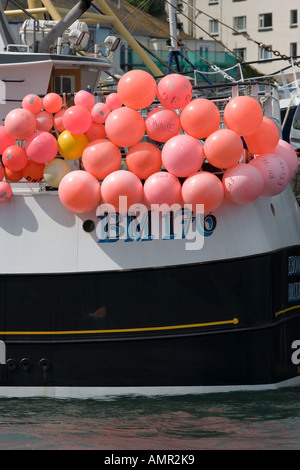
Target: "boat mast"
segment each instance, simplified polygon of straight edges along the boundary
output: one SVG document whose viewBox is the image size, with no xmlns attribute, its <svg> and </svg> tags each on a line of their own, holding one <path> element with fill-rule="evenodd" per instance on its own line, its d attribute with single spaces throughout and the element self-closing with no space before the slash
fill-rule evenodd
<svg viewBox="0 0 300 470">
<path fill-rule="evenodd" d="M 169 67 L 171 66 L 174 59 L 178 72 L 182 72 L 178 58 L 180 54 L 180 50 L 178 46 L 177 31 L 177 24 L 175 11 L 177 0 L 169 0 L 168 5 L 169 19 L 170 41 L 171 44 L 169 53 L 168 62 Z M 167 72 L 170 73 L 170 67 Z"/>
</svg>

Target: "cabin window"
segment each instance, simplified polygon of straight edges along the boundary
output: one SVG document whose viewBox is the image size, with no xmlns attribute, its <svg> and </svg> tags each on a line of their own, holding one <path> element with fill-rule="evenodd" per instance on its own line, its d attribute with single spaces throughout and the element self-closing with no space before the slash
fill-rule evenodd
<svg viewBox="0 0 300 470">
<path fill-rule="evenodd" d="M 81 73 L 80 69 L 73 68 L 65 69 L 54 69 L 51 76 L 48 92 L 55 92 L 59 94 L 65 93 L 68 94 L 73 94 L 77 90 L 81 90 Z"/>
<path fill-rule="evenodd" d="M 70 93 L 74 92 L 74 81 L 75 83 L 74 77 L 66 76 L 56 76 L 54 80 L 54 92 L 59 94 L 66 93 Z"/>
</svg>

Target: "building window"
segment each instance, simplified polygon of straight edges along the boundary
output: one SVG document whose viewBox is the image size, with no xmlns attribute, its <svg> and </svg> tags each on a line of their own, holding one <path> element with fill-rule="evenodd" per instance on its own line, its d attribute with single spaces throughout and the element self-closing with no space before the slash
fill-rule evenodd
<svg viewBox="0 0 300 470">
<path fill-rule="evenodd" d="M 232 0 L 234 2 L 243 1 L 245 0 Z"/>
<path fill-rule="evenodd" d="M 298 11 L 296 10 L 291 10 L 290 13 L 290 27 L 294 27 L 298 26 L 298 13 L 297 15 Z"/>
<path fill-rule="evenodd" d="M 297 55 L 297 43 L 290 43 L 290 56 L 292 57 L 296 57 Z"/>
<path fill-rule="evenodd" d="M 209 0 L 209 5 L 214 4 L 219 4 L 219 0 Z"/>
<path fill-rule="evenodd" d="M 272 51 L 271 53 L 272 46 L 270 45 L 264 48 L 260 47 L 259 50 L 259 60 L 261 60 L 270 59 L 272 56 Z"/>
<path fill-rule="evenodd" d="M 259 17 L 259 30 L 268 30 L 272 29 L 272 13 L 266 13 L 264 14 L 260 14 Z"/>
<path fill-rule="evenodd" d="M 236 48 L 238 49 L 233 49 L 234 54 L 242 61 L 245 61 L 246 59 L 246 48 Z"/>
<path fill-rule="evenodd" d="M 234 29 L 240 32 L 246 32 L 246 16 L 242 16 L 238 17 L 234 17 L 233 20 L 233 25 Z"/>
<path fill-rule="evenodd" d="M 210 20 L 209 23 L 209 31 L 211 35 L 218 35 L 219 33 L 219 23 L 215 20 Z"/>
</svg>

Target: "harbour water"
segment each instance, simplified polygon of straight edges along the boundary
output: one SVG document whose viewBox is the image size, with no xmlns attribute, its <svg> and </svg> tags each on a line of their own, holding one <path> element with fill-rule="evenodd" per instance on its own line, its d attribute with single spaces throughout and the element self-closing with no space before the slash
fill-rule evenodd
<svg viewBox="0 0 300 470">
<path fill-rule="evenodd" d="M 160 451 L 173 455 L 180 450 L 186 455 L 192 456 L 202 450 L 300 450 L 300 388 L 273 391 L 255 392 L 244 392 L 175 397 L 118 397 L 99 400 L 31 399 L 0 399 L 0 450 L 96 450 L 101 451 L 99 463 L 104 463 L 104 459 L 110 459 L 112 455 L 119 456 L 129 451 L 132 456 L 141 451 L 150 451 L 154 455 Z"/>
</svg>

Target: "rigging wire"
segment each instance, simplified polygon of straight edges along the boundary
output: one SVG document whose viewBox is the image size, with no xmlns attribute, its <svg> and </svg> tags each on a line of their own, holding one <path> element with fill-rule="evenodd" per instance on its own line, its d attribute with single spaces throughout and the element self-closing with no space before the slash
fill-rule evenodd
<svg viewBox="0 0 300 470">
<path fill-rule="evenodd" d="M 133 16 L 135 18 L 135 22 L 128 28 L 126 28 L 130 34 L 132 32 L 138 20 L 134 10 L 140 10 L 142 13 L 142 9 L 143 9 L 147 8 L 151 1 L 152 0 L 144 0 L 140 3 L 139 8 L 137 8 L 131 5 L 133 9 L 133 10 L 128 12 L 127 14 L 122 20 L 119 18 L 120 22 L 125 26 L 126 20 L 127 22 L 129 18 Z M 103 14 L 102 10 L 101 10 L 97 4 L 96 5 L 94 0 L 91 2 L 91 6 L 97 11 L 97 13 Z M 117 28 L 113 26 L 110 31 L 109 35 L 119 34 Z M 126 41 L 122 38 L 120 38 L 121 40 L 120 42 L 122 46 Z M 119 54 L 120 52 L 120 47 L 118 52 Z"/>
<path fill-rule="evenodd" d="M 129 10 L 129 12 L 121 21 L 121 22 L 125 27 L 127 21 L 131 18 L 133 17 L 135 21 L 133 22 L 129 28 L 127 27 L 128 32 L 131 34 L 139 20 L 138 15 L 135 13 L 138 12 L 143 15 L 145 12 L 146 8 L 150 5 L 151 1 L 152 0 L 143 0 L 139 5 L 138 7 L 134 7 L 133 5 L 129 5 L 132 7 L 132 11 Z M 117 33 L 117 28 L 113 27 L 110 33 L 110 34 L 114 34 Z M 123 37 L 121 40 L 121 46 L 126 44 L 126 42 Z M 120 46 L 117 53 L 120 55 L 121 53 L 121 48 Z"/>
<path fill-rule="evenodd" d="M 139 9 L 142 13 L 142 9 L 146 9 L 152 0 L 144 0 L 140 3 L 139 8 L 135 8 L 132 4 L 131 6 L 133 10 L 126 10 L 129 12 L 122 19 L 118 17 L 118 18 L 122 25 L 126 28 L 130 34 L 135 27 L 135 26 L 138 21 L 138 16 L 134 13 Z M 120 46 L 114 54 L 114 56 L 120 56 L 121 52 L 121 47 L 127 43 L 123 37 L 119 37 L 120 41 Z M 95 2 L 95 0 L 92 0 L 91 5 L 96 11 L 97 13 L 104 14 L 100 7 Z M 135 21 L 130 27 L 126 27 L 126 23 L 133 15 Z M 114 25 L 110 30 L 109 35 L 118 34 L 118 30 Z M 120 78 L 106 71 L 107 74 L 117 82 L 118 82 Z M 105 56 L 105 55 L 102 51 L 102 55 Z"/>
<path fill-rule="evenodd" d="M 136 11 L 138 11 L 142 12 L 148 7 L 151 2 L 151 0 L 144 0 L 138 5 L 140 6 L 136 7 L 130 4 L 131 8 L 132 6 L 132 11 L 129 10 L 129 11 L 126 16 L 125 16 L 121 22 L 122 22 L 123 26 L 125 26 L 126 21 L 127 21 L 132 17 L 134 17 L 135 21 L 130 27 L 131 28 L 127 28 L 129 32 L 132 32 L 135 26 L 138 21 L 137 14 L 136 16 Z M 117 30 L 116 28 L 112 28 L 111 33 L 112 34 L 114 34 Z"/>
<path fill-rule="evenodd" d="M 151 2 L 151 0 L 145 0 L 139 4 L 139 7 L 137 7 L 130 5 L 132 7 L 132 11 L 130 12 L 123 18 L 122 23 L 125 26 L 127 20 L 132 16 L 137 20 L 127 29 L 131 33 L 139 19 L 138 15 L 145 18 L 148 20 L 150 19 L 146 15 L 146 9 Z M 159 62 L 163 65 L 168 68 L 174 73 L 177 71 L 175 70 L 160 58 L 156 54 L 141 43 L 137 40 L 138 44 L 147 52 L 151 55 Z M 165 33 L 164 29 L 158 25 L 155 26 L 159 29 Z M 109 34 L 113 34 L 116 28 L 112 28 Z M 126 42 L 123 38 L 120 44 L 124 44 Z M 170 35 L 168 32 L 168 38 Z"/>
<path fill-rule="evenodd" d="M 222 70 L 213 63 L 204 58 L 195 51 L 188 48 L 188 46 L 181 41 L 176 37 L 172 36 L 170 32 L 169 31 L 168 36 L 168 37 L 172 38 L 178 41 L 179 46 L 183 48 L 185 54 L 187 51 L 193 54 L 201 61 L 205 63 L 214 70 L 212 71 L 214 72 L 202 72 L 201 70 L 201 73 L 208 74 L 214 74 L 219 73 L 224 75 L 222 76 L 226 76 L 226 71 L 231 70 L 231 69 L 236 67 L 236 65 L 233 67 Z M 161 29 L 165 34 L 165 30 L 161 27 L 157 25 L 158 28 Z M 232 81 L 232 76 L 230 76 L 225 77 Z M 209 34 L 198 25 L 196 23 L 196 25 L 206 33 Z M 228 50 L 232 55 L 236 55 L 233 52 L 228 49 Z M 240 61 L 241 61 L 239 57 L 237 55 L 236 58 Z M 222 47 L 225 47 L 221 42 Z M 193 21 L 191 20 L 187 17 L 189 21 Z M 169 3 L 167 0 L 165 2 Z M 199 69 L 198 72 L 200 72 Z"/>
<path fill-rule="evenodd" d="M 36 17 L 30 13 L 20 4 L 16 1 L 12 0 L 7 0 L 5 7 L 6 10 L 6 8 L 8 3 L 12 3 L 16 8 L 20 9 L 23 13 L 31 18 L 31 19 L 36 20 Z"/>
</svg>

